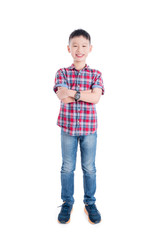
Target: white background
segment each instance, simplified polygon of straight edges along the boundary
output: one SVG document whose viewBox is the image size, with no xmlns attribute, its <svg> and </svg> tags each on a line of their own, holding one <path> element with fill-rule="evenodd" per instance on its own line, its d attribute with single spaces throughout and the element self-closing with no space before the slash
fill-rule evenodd
<svg viewBox="0 0 160 240">
<path fill-rule="evenodd" d="M 159 166 L 160 156 L 160 44 L 160 9 L 158 5 L 159 1 L 126 0 L 98 1 L 72 1 L 37 0 L 27 1 L 19 0 L 12 1 L 2 0 L 0 4 L 0 104 L 0 228 L 0 240 L 13 239 L 36 239 L 40 240 L 61 239 L 94 239 L 98 238 L 112 240 L 121 239 L 125 240 L 160 239 L 160 170 Z M 62 67 L 69 67 L 72 63 L 71 55 L 67 51 L 68 38 L 71 32 L 79 28 L 84 29 L 90 33 L 94 50 L 88 56 L 87 63 L 90 67 L 101 70 L 106 91 L 97 106 L 98 118 L 99 122 L 97 156 L 96 162 L 97 166 L 97 206 L 102 215 L 102 223 L 94 226 L 89 223 L 83 209 L 83 185 L 79 151 L 77 161 L 77 166 L 75 174 L 75 203 L 70 225 L 61 225 L 57 223 L 57 216 L 60 210 L 57 206 L 61 205 L 60 192 L 60 172 L 61 162 L 60 129 L 56 124 L 59 108 L 59 102 L 52 90 L 56 71 Z"/>
</svg>

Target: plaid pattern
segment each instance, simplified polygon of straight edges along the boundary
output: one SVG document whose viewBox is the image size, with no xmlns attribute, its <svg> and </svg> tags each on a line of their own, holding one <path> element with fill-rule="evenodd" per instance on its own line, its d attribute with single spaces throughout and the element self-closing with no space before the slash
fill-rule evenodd
<svg viewBox="0 0 160 240">
<path fill-rule="evenodd" d="M 61 102 L 60 110 L 57 122 L 57 125 L 63 128 L 63 131 L 73 136 L 78 136 L 87 135 L 93 133 L 97 130 L 97 117 L 96 108 L 95 104 L 81 101 L 66 104 Z M 55 84 L 53 89 L 56 93 L 58 87 L 66 87 L 71 90 L 80 91 L 89 90 L 95 88 L 102 88 L 102 94 L 104 94 L 104 88 L 102 76 L 101 72 L 97 70 L 91 68 L 86 64 L 84 68 L 78 72 L 75 68 L 73 63 L 69 68 L 63 68 L 59 69 L 56 73 L 55 80 Z"/>
</svg>

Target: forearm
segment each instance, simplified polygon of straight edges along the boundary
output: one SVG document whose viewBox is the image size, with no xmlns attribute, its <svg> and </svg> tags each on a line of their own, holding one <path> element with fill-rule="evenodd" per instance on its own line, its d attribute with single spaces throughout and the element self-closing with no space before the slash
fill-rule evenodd
<svg viewBox="0 0 160 240">
<path fill-rule="evenodd" d="M 99 97 L 96 92 L 92 92 L 91 90 L 87 91 L 81 91 L 80 94 L 81 92 L 80 99 L 77 101 L 82 101 L 95 104 L 98 103 L 99 99 Z M 76 92 L 77 91 L 69 90 L 69 97 L 73 98 L 75 96 Z"/>
<path fill-rule="evenodd" d="M 68 90 L 69 92 L 69 96 L 68 97 L 61 100 L 63 103 L 68 103 L 75 102 L 75 98 L 74 97 L 76 93 L 76 91 L 72 90 Z M 81 94 L 83 92 L 87 94 L 90 93 L 91 93 L 92 90 L 83 90 L 85 91 L 81 91 Z"/>
<path fill-rule="evenodd" d="M 86 94 L 85 92 L 81 92 L 81 95 L 79 100 L 82 101 L 90 103 L 97 104 L 99 100 L 99 98 L 97 94 L 93 92 L 89 93 Z"/>
<path fill-rule="evenodd" d="M 84 90 L 86 91 L 81 91 L 80 97 L 79 101 L 82 101 L 90 103 L 97 104 L 99 100 L 102 93 L 102 89 L 100 88 L 92 88 L 94 89 Z M 65 87 L 58 87 L 58 91 L 56 93 L 58 98 L 64 103 L 68 103 L 75 102 L 75 95 L 77 91 L 72 90 L 68 89 Z"/>
<path fill-rule="evenodd" d="M 75 99 L 72 97 L 68 97 L 61 100 L 63 103 L 70 103 L 75 102 Z"/>
</svg>

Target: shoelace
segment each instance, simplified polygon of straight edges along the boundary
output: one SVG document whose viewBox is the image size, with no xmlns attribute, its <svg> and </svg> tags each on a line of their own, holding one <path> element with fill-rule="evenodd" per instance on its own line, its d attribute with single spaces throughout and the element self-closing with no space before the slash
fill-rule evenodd
<svg viewBox="0 0 160 240">
<path fill-rule="evenodd" d="M 63 206 L 63 205 L 67 205 L 67 206 L 69 205 L 65 203 L 67 202 L 63 202 L 62 205 L 61 205 L 56 207 L 58 208 Z"/>
<path fill-rule="evenodd" d="M 65 212 L 67 212 L 70 206 L 68 204 L 64 203 L 62 205 L 58 206 L 59 207 L 57 208 L 62 207 L 62 211 Z"/>
</svg>

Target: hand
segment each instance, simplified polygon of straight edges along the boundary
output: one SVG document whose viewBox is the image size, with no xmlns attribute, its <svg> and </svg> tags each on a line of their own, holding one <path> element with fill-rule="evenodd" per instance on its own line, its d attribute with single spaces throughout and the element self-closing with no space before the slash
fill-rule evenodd
<svg viewBox="0 0 160 240">
<path fill-rule="evenodd" d="M 83 92 L 88 93 L 92 93 L 92 89 L 87 90 L 83 91 Z"/>
<path fill-rule="evenodd" d="M 57 96 L 59 99 L 60 100 L 62 100 L 68 97 L 69 95 L 68 89 L 65 87 L 58 87 L 58 91 L 56 92 Z"/>
</svg>

